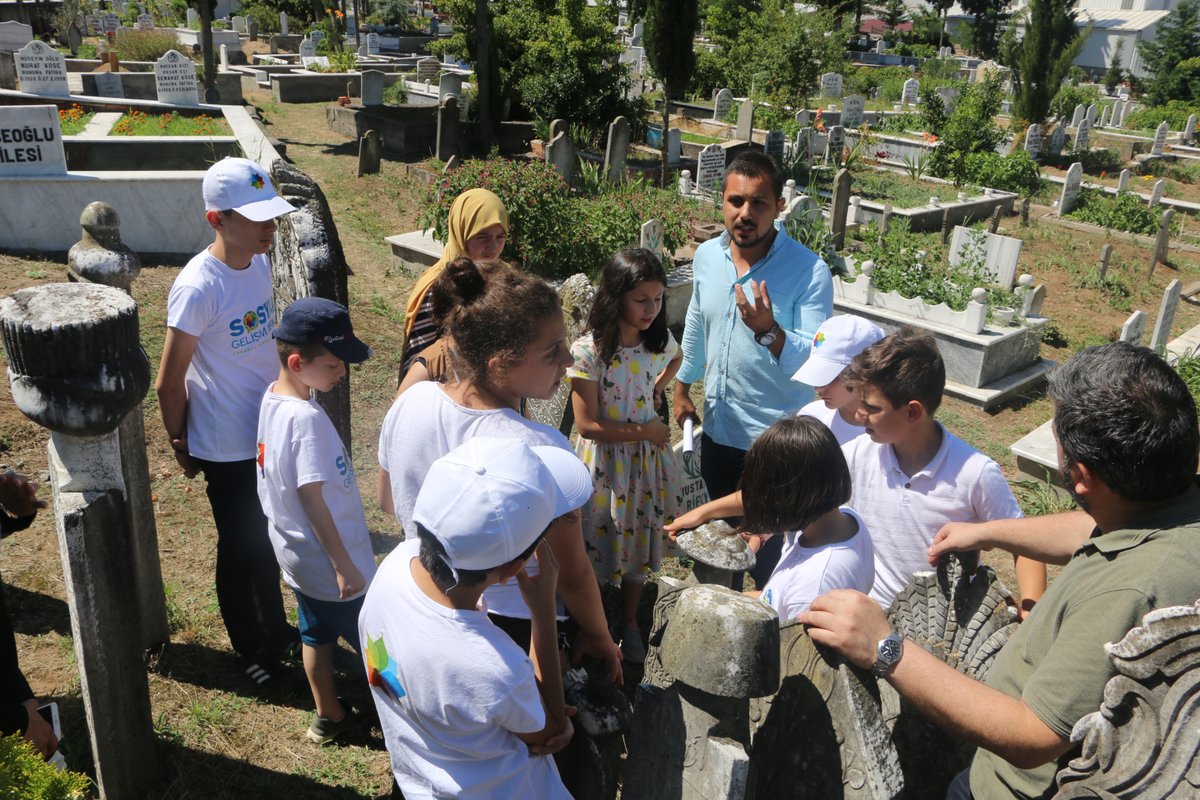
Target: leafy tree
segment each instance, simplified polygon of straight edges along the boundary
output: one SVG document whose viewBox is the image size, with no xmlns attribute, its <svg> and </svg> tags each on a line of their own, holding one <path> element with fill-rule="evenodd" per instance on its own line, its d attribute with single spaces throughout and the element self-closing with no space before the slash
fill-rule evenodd
<svg viewBox="0 0 1200 800">
<path fill-rule="evenodd" d="M 886 25 L 889 32 L 893 31 L 900 25 L 908 21 L 909 17 L 905 6 L 903 0 L 887 0 L 879 9 L 879 18 Z"/>
<path fill-rule="evenodd" d="M 928 0 L 929 4 L 935 13 L 939 18 L 939 27 L 938 46 L 939 50 L 944 46 L 946 18 L 948 11 L 954 4 L 955 0 Z"/>
<path fill-rule="evenodd" d="M 1196 0 L 1182 0 L 1159 26 L 1153 40 L 1138 41 L 1137 46 L 1147 69 L 1153 76 L 1148 83 L 1148 99 L 1152 105 L 1163 105 L 1171 99 L 1186 100 L 1192 97 L 1186 77 L 1176 68 L 1180 62 L 1200 56 L 1200 3 Z"/>
<path fill-rule="evenodd" d="M 1124 39 L 1119 39 L 1115 50 L 1109 64 L 1108 68 L 1103 77 L 1103 82 L 1109 94 L 1113 94 L 1124 78 L 1123 59 Z"/>
<path fill-rule="evenodd" d="M 961 0 L 960 4 L 965 12 L 973 15 L 974 19 L 971 28 L 971 49 L 978 57 L 990 59 L 997 55 L 1000 24 L 1005 17 L 1005 12 L 1010 0 Z"/>
<path fill-rule="evenodd" d="M 1044 120 L 1052 100 L 1090 34 L 1091 26 L 1081 32 L 1076 25 L 1076 13 L 1072 8 L 1074 0 L 1029 0 L 1023 35 L 1019 40 L 1014 36 L 1006 41 L 1002 54 L 1003 63 L 1012 70 L 1013 102 L 1013 115 L 1027 124 L 1039 123 Z"/>
<path fill-rule="evenodd" d="M 698 18 L 697 0 L 648 0 L 644 39 L 646 55 L 653 71 L 663 83 L 663 118 L 661 149 L 661 181 L 665 187 L 668 177 L 668 135 L 670 128 L 671 101 L 686 89 L 695 65 L 695 57 L 693 40 Z"/>
<path fill-rule="evenodd" d="M 953 179 L 957 185 L 968 179 L 969 158 L 976 153 L 994 152 L 1005 136 L 994 119 L 1000 107 L 1002 91 L 998 81 L 990 76 L 984 82 L 963 86 L 956 105 L 940 126 L 940 144 L 930 155 L 930 167 L 935 175 Z M 941 98 L 934 95 L 940 105 Z"/>
<path fill-rule="evenodd" d="M 936 47 L 942 32 L 942 26 L 940 12 L 929 10 L 916 10 L 911 17 L 912 29 L 903 35 L 903 40 L 910 44 L 918 44 Z"/>
</svg>

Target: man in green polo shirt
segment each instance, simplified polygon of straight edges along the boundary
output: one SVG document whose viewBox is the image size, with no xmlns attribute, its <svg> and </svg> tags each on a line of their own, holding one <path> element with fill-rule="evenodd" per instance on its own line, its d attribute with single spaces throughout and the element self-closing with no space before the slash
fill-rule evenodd
<svg viewBox="0 0 1200 800">
<path fill-rule="evenodd" d="M 997 657 L 984 684 L 962 674 L 925 651 L 896 637 L 878 604 L 858 593 L 839 590 L 816 599 L 802 619 L 814 641 L 834 648 L 852 662 L 885 677 L 907 701 L 944 728 L 978 745 L 972 767 L 953 781 L 947 798 L 1050 798 L 1056 791 L 1054 776 L 1078 750 L 1069 737 L 1078 719 L 1100 708 L 1105 683 L 1116 674 L 1102 646 L 1122 638 L 1148 611 L 1167 606 L 1192 605 L 1200 595 L 1200 491 L 1195 484 L 1200 440 L 1195 403 L 1181 378 L 1153 351 L 1120 342 L 1084 350 L 1059 369 L 1050 381 L 1061 475 L 1082 511 L 1018 520 L 948 524 L 938 533 L 930 550 L 931 564 L 948 551 L 1000 548 L 1065 568 Z"/>
</svg>

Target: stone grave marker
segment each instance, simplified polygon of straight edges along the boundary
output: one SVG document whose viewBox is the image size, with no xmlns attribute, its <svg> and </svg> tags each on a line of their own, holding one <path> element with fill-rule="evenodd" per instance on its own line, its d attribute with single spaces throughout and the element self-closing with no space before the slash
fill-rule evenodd
<svg viewBox="0 0 1200 800">
<path fill-rule="evenodd" d="M 21 92 L 46 96 L 63 97 L 70 96 L 64 57 L 47 44 L 39 40 L 29 42 L 15 54 L 15 64 Z"/>
<path fill-rule="evenodd" d="M 649 250 L 657 256 L 661 257 L 663 248 L 664 234 L 664 227 L 661 219 L 651 219 L 641 225 L 640 234 L 640 247 Z"/>
<path fill-rule="evenodd" d="M 1149 345 L 1151 349 L 1158 351 L 1165 348 L 1170 338 L 1170 333 L 1180 299 L 1182 288 L 1182 282 L 1178 279 L 1174 279 L 1165 289 Z"/>
<path fill-rule="evenodd" d="M 432 81 L 439 74 L 441 67 L 437 59 L 432 57 L 421 58 L 417 63 L 416 70 L 417 80 L 421 82 L 426 81 Z"/>
<path fill-rule="evenodd" d="M 236 15 L 231 18 L 231 25 L 233 30 L 238 33 L 247 33 L 247 18 L 244 16 Z"/>
<path fill-rule="evenodd" d="M 938 95 L 942 98 L 946 112 L 951 113 L 957 104 L 959 95 L 959 90 L 954 87 L 939 87 L 936 91 Z"/>
<path fill-rule="evenodd" d="M 5 21 L 0 23 L 0 52 L 14 52 L 22 49 L 33 40 L 32 27 L 16 21 Z"/>
<path fill-rule="evenodd" d="M 1079 153 L 1085 152 L 1089 149 L 1091 122 L 1085 118 L 1077 128 L 1074 146 L 1074 152 Z"/>
<path fill-rule="evenodd" d="M 325 38 L 325 33 L 319 29 L 310 31 L 308 39 L 309 38 L 312 42 L 315 46 Z"/>
<path fill-rule="evenodd" d="M 228 48 L 226 44 L 222 43 L 219 47 L 219 72 L 229 72 L 229 63 Z"/>
<path fill-rule="evenodd" d="M 777 130 L 773 130 L 768 132 L 765 139 L 764 152 L 775 160 L 777 164 L 781 164 L 784 156 L 784 148 L 786 137 L 783 131 Z"/>
<path fill-rule="evenodd" d="M 1152 145 L 1151 156 L 1159 156 L 1163 155 L 1167 137 L 1169 130 L 1169 126 L 1167 122 L 1163 120 L 1157 128 Z"/>
<path fill-rule="evenodd" d="M 830 72 L 822 75 L 820 79 L 821 93 L 821 97 L 839 98 L 842 96 L 843 86 L 843 76 L 839 73 Z"/>
<path fill-rule="evenodd" d="M 1059 202 L 1059 216 L 1065 215 L 1073 209 L 1080 191 L 1082 180 L 1082 166 L 1080 162 L 1074 162 L 1068 169 Z"/>
<path fill-rule="evenodd" d="M 1175 208 L 1169 208 L 1163 213 L 1151 259 L 1147 279 L 1151 276 L 1157 263 L 1161 261 L 1166 262 L 1168 256 L 1170 240 L 1170 227 L 1175 212 Z"/>
<path fill-rule="evenodd" d="M 365 107 L 383 106 L 384 78 L 384 73 L 376 70 L 366 70 L 361 74 L 360 83 L 360 102 Z"/>
<path fill-rule="evenodd" d="M 94 74 L 97 94 L 102 97 L 125 98 L 122 79 L 120 73 L 102 72 Z"/>
<path fill-rule="evenodd" d="M 901 105 L 914 105 L 918 102 L 919 88 L 919 81 L 915 78 L 911 78 L 904 81 L 901 100 Z"/>
<path fill-rule="evenodd" d="M 554 167 L 568 185 L 573 185 L 578 161 L 577 151 L 566 129 L 557 131 L 552 130 L 551 139 L 546 146 L 546 162 Z"/>
<path fill-rule="evenodd" d="M 382 155 L 382 142 L 380 134 L 374 130 L 368 130 L 359 141 L 358 175 L 379 174 Z"/>
<path fill-rule="evenodd" d="M 1191 144 L 1194 138 L 1197 118 L 1197 114 L 1190 114 L 1186 122 L 1183 134 L 1183 144 Z"/>
<path fill-rule="evenodd" d="M 368 56 L 367 49 L 367 45 L 364 43 L 359 46 L 357 52 L 357 56 L 359 60 L 366 58 Z"/>
<path fill-rule="evenodd" d="M 971 229 L 960 225 L 954 228 L 948 261 L 952 265 L 957 266 L 967 259 L 982 256 L 985 269 L 995 278 L 997 284 L 1006 289 L 1012 287 L 1015 281 L 1018 262 L 1023 243 L 1021 239 Z"/>
<path fill-rule="evenodd" d="M 300 42 L 299 49 L 299 56 L 303 59 L 316 57 L 316 47 L 314 42 L 310 38 L 305 38 Z"/>
<path fill-rule="evenodd" d="M 100 16 L 97 14 L 89 14 L 84 17 L 85 34 L 88 36 L 95 36 L 99 34 L 100 30 Z"/>
<path fill-rule="evenodd" d="M 1086 115 L 1087 111 L 1087 107 L 1081 104 L 1077 104 L 1073 112 L 1071 123 L 1071 127 L 1077 127 L 1082 122 Z"/>
<path fill-rule="evenodd" d="M 733 93 L 727 88 L 723 88 L 716 93 L 714 100 L 714 106 L 713 119 L 719 121 L 723 120 L 725 116 L 729 111 L 733 104 L 734 100 Z"/>
<path fill-rule="evenodd" d="M 1149 201 L 1149 206 L 1152 207 L 1159 205 L 1165 192 L 1165 180 L 1159 178 L 1153 186 Z"/>
<path fill-rule="evenodd" d="M 833 125 L 828 130 L 828 140 L 826 154 L 826 162 L 840 162 L 845 139 L 844 127 L 840 125 Z"/>
<path fill-rule="evenodd" d="M 158 102 L 182 105 L 198 105 L 197 77 L 194 63 L 191 59 L 175 50 L 170 50 L 155 62 L 154 72 Z"/>
<path fill-rule="evenodd" d="M 1062 151 L 1065 140 L 1065 126 L 1060 122 L 1056 124 L 1050 138 L 1048 155 L 1052 157 L 1057 157 Z"/>
<path fill-rule="evenodd" d="M 200 19 L 198 12 L 194 8 L 188 7 L 186 14 L 186 24 L 188 28 L 195 29 L 195 26 L 199 25 Z"/>
<path fill-rule="evenodd" d="M 0 106 L 0 176 L 62 175 L 67 173 L 63 143 L 57 107 L 53 105 L 43 106 Z"/>
<path fill-rule="evenodd" d="M 667 137 L 668 164 L 677 164 L 681 160 L 682 152 L 682 146 L 681 131 L 677 127 L 669 129 Z"/>
<path fill-rule="evenodd" d="M 116 14 L 108 13 L 101 16 L 101 27 L 102 33 L 115 35 L 120 25 L 120 19 Z"/>
<path fill-rule="evenodd" d="M 1120 334 L 1120 341 L 1135 345 L 1139 345 L 1144 335 L 1147 324 L 1148 316 L 1144 311 L 1138 310 L 1133 312 L 1123 325 Z"/>
<path fill-rule="evenodd" d="M 281 35 L 285 36 L 289 35 L 289 20 L 286 12 L 279 12 L 280 30 Z"/>
<path fill-rule="evenodd" d="M 739 104 L 735 134 L 735 139 L 742 141 L 751 141 L 753 132 L 753 121 L 755 109 L 755 104 L 753 100 L 748 98 Z"/>
<path fill-rule="evenodd" d="M 1130 173 L 1130 169 L 1123 169 L 1119 176 L 1117 188 L 1118 193 L 1127 191 L 1129 187 Z"/>
<path fill-rule="evenodd" d="M 830 207 L 830 228 L 835 249 L 839 250 L 843 247 L 849 207 L 849 201 L 852 177 L 849 169 L 841 168 L 835 177 Z"/>
<path fill-rule="evenodd" d="M 83 42 L 83 33 L 78 23 L 73 23 L 67 27 L 66 35 L 67 45 L 69 51 L 73 58 L 77 56 Z"/>
<path fill-rule="evenodd" d="M 1097 112 L 1097 105 L 1093 103 L 1088 106 L 1085 114 L 1085 118 L 1090 126 L 1095 124 Z"/>
<path fill-rule="evenodd" d="M 644 33 L 644 23 L 638 22 L 633 25 L 631 36 L 631 45 L 636 46 L 641 45 Z"/>
<path fill-rule="evenodd" d="M 1042 129 L 1041 125 L 1036 123 L 1029 126 L 1026 133 L 1024 149 L 1030 156 L 1036 160 L 1040 153 L 1042 141 Z"/>
<path fill-rule="evenodd" d="M 625 176 L 626 162 L 630 142 L 631 130 L 627 119 L 623 116 L 617 116 L 609 126 L 604 165 L 604 174 L 608 183 L 619 184 Z"/>
<path fill-rule="evenodd" d="M 258 41 L 258 22 L 252 19 L 248 21 L 247 30 L 248 39 L 250 42 L 254 42 Z"/>
<path fill-rule="evenodd" d="M 447 95 L 462 96 L 462 92 L 463 76 L 456 73 L 447 72 L 442 74 L 438 77 L 439 89 L 439 99 Z"/>
<path fill-rule="evenodd" d="M 366 35 L 366 42 L 367 54 L 373 56 L 377 56 L 381 54 L 379 33 L 372 31 Z"/>
<path fill-rule="evenodd" d="M 796 112 L 795 119 L 798 128 L 804 128 L 809 126 L 810 122 L 810 112 L 806 109 Z"/>
<path fill-rule="evenodd" d="M 142 14 L 137 17 L 136 26 L 136 30 L 151 30 L 154 26 L 153 18 L 148 14 Z"/>
<path fill-rule="evenodd" d="M 800 128 L 797 132 L 797 136 L 794 145 L 794 151 L 796 155 L 803 163 L 807 165 L 811 164 L 812 156 L 812 138 L 813 128 L 806 126 Z"/>
<path fill-rule="evenodd" d="M 458 99 L 455 95 L 449 95 L 441 99 L 438 112 L 435 156 L 442 161 L 448 161 L 450 157 L 458 155 L 461 148 L 460 123 Z"/>
<path fill-rule="evenodd" d="M 724 149 L 718 144 L 712 143 L 703 148 L 698 154 L 697 165 L 697 183 L 702 190 L 711 193 L 719 192 L 726 165 L 726 157 Z"/>
<path fill-rule="evenodd" d="M 329 60 L 327 56 L 306 56 L 301 58 L 301 63 L 306 69 L 314 66 L 323 68 L 329 66 Z"/>
<path fill-rule="evenodd" d="M 843 103 L 842 126 L 849 128 L 856 128 L 862 125 L 863 121 L 865 106 L 865 98 L 861 95 L 850 95 L 845 98 Z"/>
</svg>

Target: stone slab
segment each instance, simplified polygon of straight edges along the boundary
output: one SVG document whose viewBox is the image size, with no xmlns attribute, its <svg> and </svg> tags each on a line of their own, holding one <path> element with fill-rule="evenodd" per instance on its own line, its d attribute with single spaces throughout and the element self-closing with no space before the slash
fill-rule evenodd
<svg viewBox="0 0 1200 800">
<path fill-rule="evenodd" d="M 43 106 L 0 106 L 0 177 L 56 175 L 65 175 L 67 171 L 66 160 L 57 106 L 47 105 Z"/>
</svg>

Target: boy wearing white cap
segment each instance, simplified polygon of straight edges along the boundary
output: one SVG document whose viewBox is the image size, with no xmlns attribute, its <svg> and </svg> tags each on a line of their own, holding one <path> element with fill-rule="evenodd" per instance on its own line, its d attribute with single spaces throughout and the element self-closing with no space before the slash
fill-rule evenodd
<svg viewBox="0 0 1200 800">
<path fill-rule="evenodd" d="M 796 414 L 814 417 L 826 425 L 841 446 L 865 432 L 865 428 L 856 421 L 859 400 L 855 390 L 842 381 L 842 375 L 855 356 L 885 336 L 884 331 L 875 324 L 854 315 L 839 315 L 828 319 L 819 328 L 813 339 L 811 353 L 807 361 L 792 376 L 793 380 L 813 387 L 818 398 L 804 407 Z"/>
<path fill-rule="evenodd" d="M 552 446 L 529 446 L 519 440 L 477 437 L 434 462 L 418 494 L 412 516 L 419 538 L 403 542 L 385 559 L 369 589 L 359 623 L 369 681 L 391 759 L 396 784 L 406 798 L 570 798 L 551 757 L 531 753 L 535 747 L 545 754 L 566 744 L 572 729 L 566 714 L 558 655 L 555 610 L 557 563 L 543 536 L 553 520 L 582 506 L 593 494 L 590 473 L 571 451 Z M 532 633 L 528 655 L 489 619 L 481 597 L 488 586 L 515 578 L 531 615 Z M 537 572 L 526 571 L 526 560 L 536 552 Z"/>
<path fill-rule="evenodd" d="M 226 158 L 208 169 L 203 184 L 207 223 L 214 229 L 214 243 L 192 259 L 175 280 L 168 298 L 166 337 L 156 386 L 163 422 L 176 458 L 187 478 L 203 471 L 217 532 L 216 592 L 232 648 L 241 656 L 246 677 L 257 686 L 274 685 L 280 678 L 279 655 L 298 651 L 298 634 L 285 617 L 279 583 L 279 572 L 256 490 L 256 437 L 259 403 L 279 369 L 273 337 L 274 319 L 270 265 L 265 255 L 271 246 L 278 216 L 296 209 L 276 194 L 265 169 L 248 159 Z"/>
</svg>

